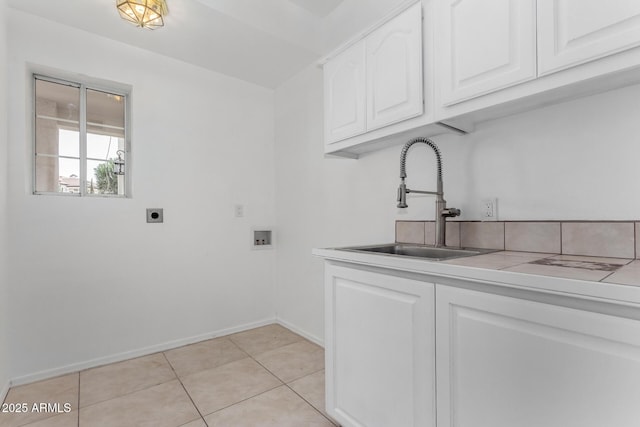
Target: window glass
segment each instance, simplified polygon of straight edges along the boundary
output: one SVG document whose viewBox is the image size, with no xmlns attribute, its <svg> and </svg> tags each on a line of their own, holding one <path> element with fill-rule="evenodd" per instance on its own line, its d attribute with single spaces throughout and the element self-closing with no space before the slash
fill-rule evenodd
<svg viewBox="0 0 640 427">
<path fill-rule="evenodd" d="M 59 191 L 63 193 L 78 194 L 80 193 L 80 161 L 72 159 L 60 158 L 58 164 L 60 173 L 59 184 Z"/>
<path fill-rule="evenodd" d="M 36 193 L 63 193 L 81 195 L 125 195 L 126 166 L 123 174 L 115 174 L 114 161 L 119 158 L 126 163 L 126 96 L 119 94 L 87 88 L 82 84 L 58 81 L 51 81 L 43 77 L 35 76 L 35 183 L 34 188 Z"/>
<path fill-rule="evenodd" d="M 64 188 L 59 181 L 64 177 L 69 178 L 66 172 L 60 169 L 60 165 L 70 163 L 62 161 L 64 155 L 75 160 L 76 166 L 74 170 L 77 178 L 79 174 L 78 166 L 79 154 L 79 119 L 80 89 L 77 87 L 40 80 L 36 80 L 35 89 L 35 118 L 36 184 L 36 191 L 45 192 L 63 192 Z M 70 129 L 76 131 L 61 134 L 63 129 Z"/>
<path fill-rule="evenodd" d="M 88 176 L 88 194 L 108 194 L 115 195 L 119 194 L 119 176 L 114 174 L 114 164 L 113 160 L 105 161 L 88 160 L 87 164 Z"/>
<path fill-rule="evenodd" d="M 109 93 L 90 89 L 87 89 L 87 126 L 88 132 L 116 137 L 124 138 L 125 122 L 125 100 L 124 96 Z"/>
<path fill-rule="evenodd" d="M 58 141 L 59 155 L 61 156 L 79 158 L 80 154 L 79 147 L 79 131 L 74 131 L 62 129 L 59 129 L 58 136 Z"/>
</svg>

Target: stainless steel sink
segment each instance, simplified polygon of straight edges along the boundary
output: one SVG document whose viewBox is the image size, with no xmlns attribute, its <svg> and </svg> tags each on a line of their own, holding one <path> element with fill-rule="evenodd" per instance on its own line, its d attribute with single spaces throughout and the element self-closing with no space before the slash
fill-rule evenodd
<svg viewBox="0 0 640 427">
<path fill-rule="evenodd" d="M 338 248 L 342 250 L 358 252 L 376 253 L 386 255 L 420 258 L 436 261 L 465 257 L 495 252 L 497 250 L 488 249 L 466 248 L 436 247 L 431 246 L 393 243 L 395 244 L 390 244 L 367 246 L 358 247 Z"/>
</svg>

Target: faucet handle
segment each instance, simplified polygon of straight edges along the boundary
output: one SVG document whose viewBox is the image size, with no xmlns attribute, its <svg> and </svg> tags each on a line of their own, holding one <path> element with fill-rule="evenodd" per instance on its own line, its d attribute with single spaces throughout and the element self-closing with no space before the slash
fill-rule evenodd
<svg viewBox="0 0 640 427">
<path fill-rule="evenodd" d="M 445 217 L 453 217 L 460 216 L 461 212 L 461 210 L 456 208 L 446 208 L 442 210 L 441 215 Z"/>
</svg>

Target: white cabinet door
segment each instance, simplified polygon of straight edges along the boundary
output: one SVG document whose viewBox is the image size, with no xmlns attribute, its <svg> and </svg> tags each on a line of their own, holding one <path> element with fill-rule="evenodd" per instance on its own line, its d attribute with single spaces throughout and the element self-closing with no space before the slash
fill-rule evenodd
<svg viewBox="0 0 640 427">
<path fill-rule="evenodd" d="M 423 114 L 422 39 L 422 4 L 418 2 L 399 15 L 383 25 L 368 36 L 366 40 L 367 74 L 367 130 L 371 130 Z"/>
<path fill-rule="evenodd" d="M 325 139 L 329 144 L 365 132 L 365 104 L 366 100 L 365 93 L 366 84 L 365 63 L 365 46 L 364 41 L 360 41 L 328 62 L 324 66 L 325 124 Z"/>
<path fill-rule="evenodd" d="M 538 2 L 538 19 L 539 67 L 540 75 L 545 74 L 595 59 L 636 46 L 640 45 L 640 0 L 544 0 Z"/>
<path fill-rule="evenodd" d="M 638 427 L 640 419 L 640 321 L 467 290 L 437 285 L 436 293 L 437 357 L 437 423 L 439 427 Z"/>
<path fill-rule="evenodd" d="M 436 86 L 440 88 L 441 104 L 447 106 L 529 80 L 536 77 L 536 0 L 438 0 L 436 4 L 436 62 L 438 81 Z"/>
<path fill-rule="evenodd" d="M 409 279 L 326 264 L 325 335 L 326 365 L 326 405 L 328 413 L 345 427 L 407 427 L 412 426 L 435 427 L 434 354 L 434 285 Z"/>
</svg>

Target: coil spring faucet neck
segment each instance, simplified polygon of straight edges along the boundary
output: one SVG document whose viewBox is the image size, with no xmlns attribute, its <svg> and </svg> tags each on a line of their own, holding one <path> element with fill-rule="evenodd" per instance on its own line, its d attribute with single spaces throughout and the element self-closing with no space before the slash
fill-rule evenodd
<svg viewBox="0 0 640 427">
<path fill-rule="evenodd" d="M 429 194 L 436 196 L 436 214 L 435 218 L 436 238 L 435 247 L 445 246 L 446 234 L 446 218 L 460 216 L 460 210 L 455 208 L 446 208 L 446 202 L 444 199 L 442 173 L 442 160 L 440 150 L 434 142 L 426 138 L 418 137 L 407 142 L 402 149 L 400 159 L 400 174 L 401 182 L 398 189 L 397 208 L 407 208 L 406 195 L 410 193 Z M 416 143 L 423 143 L 432 148 L 436 156 L 437 168 L 437 187 L 435 192 L 431 191 L 411 190 L 406 187 L 405 180 L 407 176 L 406 171 L 406 160 L 409 149 Z"/>
</svg>

